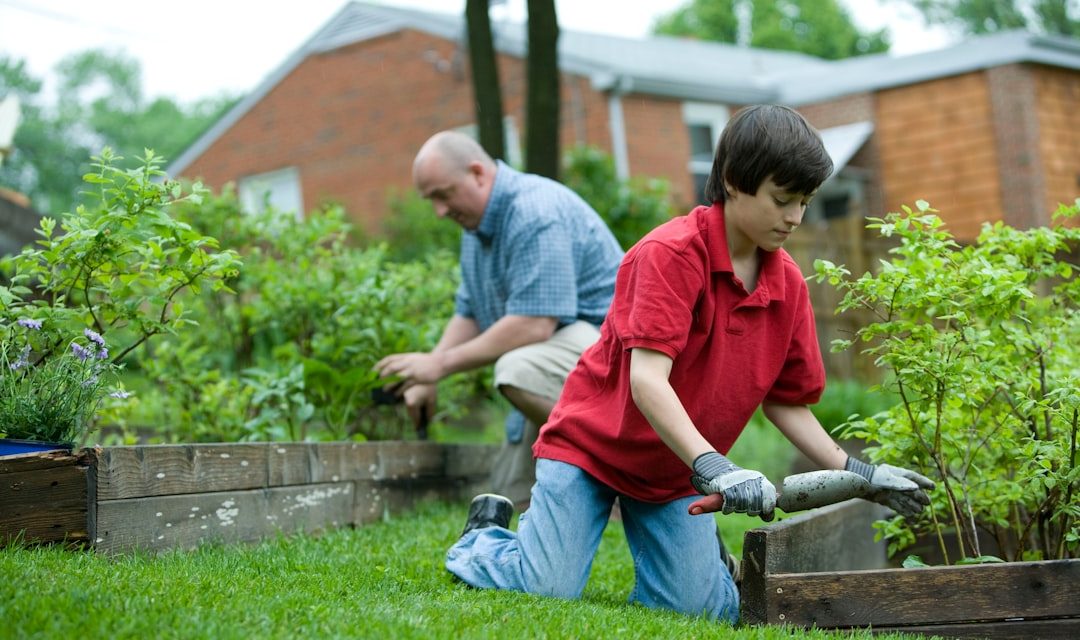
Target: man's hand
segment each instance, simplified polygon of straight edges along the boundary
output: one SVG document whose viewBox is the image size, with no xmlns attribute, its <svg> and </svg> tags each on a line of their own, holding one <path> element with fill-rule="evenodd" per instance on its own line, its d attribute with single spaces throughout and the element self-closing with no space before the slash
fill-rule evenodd
<svg viewBox="0 0 1080 640">
<path fill-rule="evenodd" d="M 425 419 L 429 419 L 435 415 L 437 394 L 436 389 L 438 388 L 433 384 L 423 384 L 414 386 L 405 391 L 403 395 L 407 411 L 414 425 L 421 426 L 421 413 L 424 412 Z"/>
<path fill-rule="evenodd" d="M 925 491 L 935 488 L 934 481 L 916 472 L 886 464 L 872 465 L 850 456 L 844 469 L 858 473 L 869 481 L 873 492 L 868 498 L 886 506 L 906 517 L 917 516 L 930 501 Z"/>
<path fill-rule="evenodd" d="M 691 481 L 696 490 L 703 495 L 718 494 L 723 495 L 722 512 L 726 514 L 735 512 L 761 516 L 764 521 L 773 520 L 776 501 L 776 489 L 760 472 L 742 469 L 718 452 L 712 451 L 700 455 L 693 463 L 694 475 L 691 476 Z M 716 510 L 715 499 L 695 502 L 689 509 L 692 515 Z"/>
<path fill-rule="evenodd" d="M 380 378 L 395 376 L 399 377 L 402 383 L 398 390 L 406 391 L 413 386 L 423 384 L 434 384 L 444 377 L 446 373 L 441 356 L 436 353 L 411 352 L 407 353 L 392 354 L 381 359 L 374 368 L 378 373 Z"/>
</svg>

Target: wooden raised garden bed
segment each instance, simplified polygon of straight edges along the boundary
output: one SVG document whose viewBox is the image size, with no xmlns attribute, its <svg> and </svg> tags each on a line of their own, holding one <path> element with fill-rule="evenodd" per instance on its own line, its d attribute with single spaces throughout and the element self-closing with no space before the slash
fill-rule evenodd
<svg viewBox="0 0 1080 640">
<path fill-rule="evenodd" d="M 76 542 L 104 552 L 144 549 L 190 548 L 204 542 L 254 541 L 281 532 L 315 532 L 332 528 L 363 525 L 408 508 L 423 499 L 461 500 L 486 487 L 494 448 L 482 445 L 449 445 L 426 442 L 381 442 L 373 443 L 251 443 L 112 447 L 84 450 L 76 455 L 59 452 L 0 457 L 0 541 L 20 537 L 26 542 Z"/>
<path fill-rule="evenodd" d="M 873 542 L 872 522 L 880 518 L 883 508 L 867 501 L 851 500 L 746 532 L 744 546 L 741 618 L 744 623 L 763 623 L 836 629 L 868 627 L 872 630 L 967 638 L 1080 638 L 1080 560 L 1069 560 L 916 568 L 887 568 L 884 544 Z"/>
</svg>

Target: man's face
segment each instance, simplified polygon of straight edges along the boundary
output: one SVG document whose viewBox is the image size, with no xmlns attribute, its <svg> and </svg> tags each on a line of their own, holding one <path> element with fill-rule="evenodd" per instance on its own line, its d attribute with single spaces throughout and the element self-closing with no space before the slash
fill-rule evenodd
<svg viewBox="0 0 1080 640">
<path fill-rule="evenodd" d="M 729 221 L 729 230 L 743 236 L 734 240 L 747 241 L 766 251 L 774 251 L 780 248 L 790 235 L 801 223 L 806 208 L 816 193 L 806 194 L 791 193 L 777 186 L 770 175 L 760 186 L 756 194 L 751 195 L 729 188 L 729 194 L 724 205 L 725 219 Z"/>
<path fill-rule="evenodd" d="M 424 159 L 417 165 L 414 176 L 416 186 L 421 195 L 432 203 L 436 214 L 441 218 L 449 218 L 467 230 L 474 230 L 479 227 L 487 201 L 487 194 L 483 187 L 484 183 L 483 166 L 476 163 L 463 170 L 453 170 L 435 154 Z"/>
</svg>

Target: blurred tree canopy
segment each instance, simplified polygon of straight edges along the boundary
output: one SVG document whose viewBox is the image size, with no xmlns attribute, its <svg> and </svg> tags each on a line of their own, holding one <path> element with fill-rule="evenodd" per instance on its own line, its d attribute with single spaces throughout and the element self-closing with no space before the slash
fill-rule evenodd
<svg viewBox="0 0 1080 640">
<path fill-rule="evenodd" d="M 1036 33 L 1073 37 L 1080 37 L 1080 0 L 893 0 L 916 7 L 920 11 L 927 23 L 951 27 L 962 33 L 976 35 L 1014 29 L 1024 29 Z"/>
<path fill-rule="evenodd" d="M 839 59 L 867 54 L 886 52 L 890 45 L 888 30 L 862 31 L 854 23 L 846 8 L 837 0 L 689 0 L 685 5 L 655 20 L 653 30 L 655 34 L 689 37 L 770 49 L 794 51 L 829 59 Z"/>
<path fill-rule="evenodd" d="M 83 174 L 89 169 L 89 158 L 108 146 L 133 163 L 147 146 L 166 159 L 173 159 L 238 99 L 234 96 L 223 95 L 199 100 L 191 104 L 181 104 L 167 97 L 149 99 L 143 94 L 141 69 L 138 61 L 121 52 L 90 50 L 65 57 L 55 68 L 57 81 L 56 98 L 52 101 L 42 94 L 43 80 L 30 74 L 25 61 L 0 54 L 0 97 L 12 93 L 18 96 L 22 107 L 21 121 L 13 142 L 13 151 L 0 168 L 0 185 L 26 194 L 39 213 L 57 215 L 72 210 L 78 203 Z"/>
</svg>

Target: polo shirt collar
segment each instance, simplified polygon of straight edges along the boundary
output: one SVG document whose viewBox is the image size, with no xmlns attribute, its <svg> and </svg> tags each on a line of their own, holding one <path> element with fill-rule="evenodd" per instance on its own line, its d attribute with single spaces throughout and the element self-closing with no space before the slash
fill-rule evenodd
<svg viewBox="0 0 1080 640">
<path fill-rule="evenodd" d="M 502 219 L 508 210 L 512 197 L 511 184 L 513 180 L 513 169 L 500 160 L 496 160 L 497 168 L 491 193 L 479 225 L 477 229 L 467 233 L 474 233 L 484 246 L 490 245 L 501 226 Z"/>
<path fill-rule="evenodd" d="M 703 225 L 712 273 L 727 273 L 734 277 L 734 273 L 727 242 L 723 203 L 717 202 L 701 213 L 699 225 Z M 742 304 L 766 306 L 772 301 L 784 301 L 786 296 L 786 284 L 784 276 L 782 249 L 771 252 L 760 251 L 762 259 L 757 287 Z"/>
</svg>

